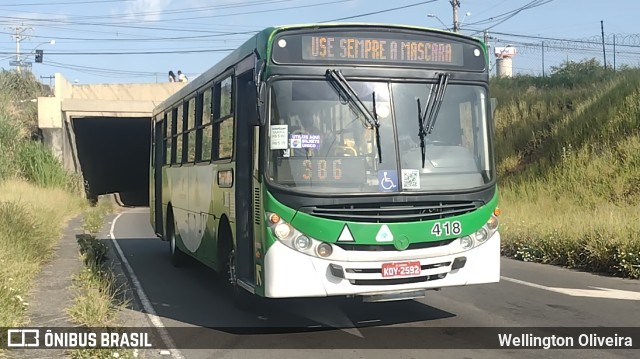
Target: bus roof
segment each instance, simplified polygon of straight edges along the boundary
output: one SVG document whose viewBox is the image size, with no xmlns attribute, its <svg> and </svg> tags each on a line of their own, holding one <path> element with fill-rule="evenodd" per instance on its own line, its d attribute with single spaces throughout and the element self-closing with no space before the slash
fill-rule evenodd
<svg viewBox="0 0 640 359">
<path fill-rule="evenodd" d="M 437 32 L 448 35 L 456 36 L 462 39 L 481 41 L 479 38 L 469 36 L 454 32 L 433 28 L 412 25 L 394 24 L 363 22 L 335 22 L 333 23 L 321 23 L 299 24 L 292 24 L 275 26 L 269 29 L 275 30 L 274 34 L 279 31 L 286 30 L 312 28 L 335 27 L 375 27 L 397 29 L 402 29 Z"/>
<path fill-rule="evenodd" d="M 314 29 L 337 27 L 375 27 L 393 29 L 402 29 L 435 32 L 452 36 L 458 37 L 462 40 L 470 40 L 479 42 L 484 48 L 485 44 L 477 38 L 453 32 L 432 28 L 409 25 L 374 23 L 344 23 L 321 23 L 299 24 L 282 25 L 265 28 L 257 33 L 209 69 L 204 72 L 175 93 L 159 104 L 153 111 L 153 116 L 156 116 L 160 110 L 164 110 L 195 91 L 196 89 L 205 85 L 216 77 L 232 67 L 239 61 L 256 51 L 260 58 L 266 59 L 269 55 L 269 45 L 276 34 L 282 31 L 289 30 L 316 28 Z"/>
</svg>

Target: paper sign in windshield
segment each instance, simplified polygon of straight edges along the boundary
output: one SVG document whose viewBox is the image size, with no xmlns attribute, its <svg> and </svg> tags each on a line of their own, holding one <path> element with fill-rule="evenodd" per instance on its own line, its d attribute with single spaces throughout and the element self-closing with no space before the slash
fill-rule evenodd
<svg viewBox="0 0 640 359">
<path fill-rule="evenodd" d="M 304 134 L 292 134 L 290 140 L 290 147 L 295 149 L 298 148 L 307 148 L 316 149 L 320 148 L 320 135 Z"/>
<path fill-rule="evenodd" d="M 273 150 L 287 149 L 288 147 L 287 138 L 288 140 L 288 125 L 270 125 L 270 148 Z"/>
<path fill-rule="evenodd" d="M 420 175 L 419 170 L 415 169 L 402 169 L 402 184 L 404 189 L 420 189 Z"/>
</svg>

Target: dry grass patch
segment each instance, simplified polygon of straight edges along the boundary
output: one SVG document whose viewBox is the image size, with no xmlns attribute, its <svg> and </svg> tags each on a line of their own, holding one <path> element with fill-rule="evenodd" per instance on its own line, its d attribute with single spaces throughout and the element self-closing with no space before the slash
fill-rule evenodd
<svg viewBox="0 0 640 359">
<path fill-rule="evenodd" d="M 14 180 L 0 183 L 0 327 L 9 327 L 25 325 L 29 322 L 25 315 L 33 279 L 43 265 L 51 256 L 68 220 L 80 213 L 85 204 L 83 200 L 63 190 L 43 189 L 22 181 Z"/>
<path fill-rule="evenodd" d="M 507 79 L 494 82 L 495 94 L 504 93 L 506 99 L 496 112 L 496 156 L 500 185 L 500 206 L 503 211 L 501 229 L 503 236 L 503 254 L 522 260 L 561 265 L 590 271 L 631 278 L 640 278 L 640 129 L 640 71 L 634 70 L 606 74 L 602 81 L 595 81 L 593 71 L 558 72 L 564 77 L 545 79 L 536 78 L 514 79 L 511 85 Z M 568 69 L 598 66 L 590 62 L 580 65 L 567 65 Z"/>
</svg>

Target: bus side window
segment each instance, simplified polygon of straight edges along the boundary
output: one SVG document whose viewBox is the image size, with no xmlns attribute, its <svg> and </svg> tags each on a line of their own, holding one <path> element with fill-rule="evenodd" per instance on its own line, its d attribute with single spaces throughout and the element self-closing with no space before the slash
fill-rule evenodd
<svg viewBox="0 0 640 359">
<path fill-rule="evenodd" d="M 181 147 L 179 147 L 178 140 L 180 132 L 178 125 L 181 122 L 178 122 L 178 109 L 174 107 L 171 111 L 171 154 L 170 163 L 175 164 L 179 163 L 178 160 L 178 153 L 181 153 Z"/>
<path fill-rule="evenodd" d="M 184 117 L 182 104 L 176 108 L 176 134 L 175 138 L 176 144 L 176 151 L 175 164 L 182 164 L 184 155 L 183 150 L 184 126 L 183 119 Z"/>
<path fill-rule="evenodd" d="M 210 87 L 206 89 L 203 95 L 202 106 L 203 104 L 202 117 L 202 138 L 201 153 L 200 157 L 202 161 L 211 161 L 213 127 L 211 123 L 212 113 L 212 93 L 213 89 Z"/>
<path fill-rule="evenodd" d="M 232 76 L 228 76 L 215 86 L 214 99 L 214 119 L 213 123 L 214 141 L 214 159 L 222 159 L 231 158 L 233 154 L 234 124 L 233 107 L 233 87 L 232 89 L 233 80 Z"/>
<path fill-rule="evenodd" d="M 163 130 L 164 146 L 163 153 L 164 159 L 162 164 L 170 165 L 171 161 L 171 118 L 169 112 L 164 112 Z"/>
<path fill-rule="evenodd" d="M 196 159 L 196 98 L 194 97 L 189 100 L 185 105 L 187 114 L 186 115 L 187 128 L 185 129 L 189 132 L 185 135 L 186 139 L 187 150 L 186 157 L 186 162 L 193 163 Z"/>
</svg>

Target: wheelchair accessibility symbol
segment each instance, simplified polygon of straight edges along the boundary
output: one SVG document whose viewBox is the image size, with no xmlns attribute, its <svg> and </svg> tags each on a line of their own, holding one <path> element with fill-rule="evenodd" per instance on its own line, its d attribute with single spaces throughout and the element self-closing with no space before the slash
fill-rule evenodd
<svg viewBox="0 0 640 359">
<path fill-rule="evenodd" d="M 378 172 L 378 192 L 393 192 L 398 191 L 398 185 L 397 187 L 398 179 L 397 170 L 382 170 Z"/>
</svg>

